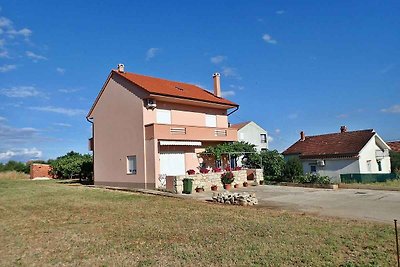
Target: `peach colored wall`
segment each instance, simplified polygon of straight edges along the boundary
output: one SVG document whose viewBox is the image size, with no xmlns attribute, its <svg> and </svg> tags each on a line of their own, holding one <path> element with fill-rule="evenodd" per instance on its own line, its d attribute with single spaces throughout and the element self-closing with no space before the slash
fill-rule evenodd
<svg viewBox="0 0 400 267">
<path fill-rule="evenodd" d="M 42 177 L 53 178 L 53 177 L 50 172 L 51 172 L 52 168 L 50 165 L 46 164 L 39 164 L 35 163 L 30 166 L 30 179 L 32 179 L 38 177 Z"/>
<path fill-rule="evenodd" d="M 95 184 L 115 185 L 137 187 L 154 187 L 154 181 L 146 181 L 145 155 L 144 144 L 143 107 L 143 92 L 121 77 L 113 74 L 92 113 L 93 118 L 94 136 L 94 178 Z M 127 156 L 136 154 L 137 168 L 137 174 L 127 174 Z"/>
<path fill-rule="evenodd" d="M 180 140 L 217 141 L 237 141 L 237 130 L 234 128 L 217 128 L 220 130 L 227 130 L 227 136 L 215 136 L 215 132 L 216 128 L 179 125 L 153 124 L 150 125 L 147 125 L 145 130 L 146 134 L 146 139 L 176 140 Z M 171 128 L 185 128 L 186 132 L 185 134 L 178 134 L 170 132 Z"/>
<path fill-rule="evenodd" d="M 225 128 L 228 127 L 228 119 L 226 115 L 227 114 L 225 109 L 216 109 L 194 106 L 165 102 L 157 101 L 157 108 L 153 110 L 144 108 L 143 115 L 144 113 L 144 123 L 145 125 L 153 123 L 156 123 L 156 109 L 162 109 L 171 110 L 171 123 L 174 124 L 194 126 L 205 126 L 205 115 L 208 114 L 213 115 L 217 115 L 217 127 Z"/>
</svg>

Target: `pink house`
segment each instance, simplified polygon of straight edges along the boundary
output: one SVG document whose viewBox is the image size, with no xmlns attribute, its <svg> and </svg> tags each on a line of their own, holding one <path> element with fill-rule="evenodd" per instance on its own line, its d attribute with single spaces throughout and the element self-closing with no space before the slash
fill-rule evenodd
<svg viewBox="0 0 400 267">
<path fill-rule="evenodd" d="M 199 165 L 203 164 L 202 159 L 198 157 L 198 153 L 204 151 L 205 147 L 223 142 L 237 141 L 237 130 L 228 126 L 228 115 L 238 109 L 238 105 L 221 97 L 220 76 L 217 72 L 213 75 L 214 83 L 214 94 L 191 84 L 173 81 L 125 72 L 124 67 L 121 63 L 116 70 L 112 70 L 87 116 L 87 120 L 92 123 L 92 137 L 89 141 L 89 146 L 94 156 L 94 184 L 99 185 L 144 188 L 154 188 L 160 186 L 160 177 L 183 175 L 190 169 L 198 170 Z"/>
</svg>

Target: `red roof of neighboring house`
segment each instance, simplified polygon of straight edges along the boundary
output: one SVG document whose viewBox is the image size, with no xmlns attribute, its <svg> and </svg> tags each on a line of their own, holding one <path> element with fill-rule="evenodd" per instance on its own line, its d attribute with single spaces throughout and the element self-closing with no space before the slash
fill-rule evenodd
<svg viewBox="0 0 400 267">
<path fill-rule="evenodd" d="M 393 141 L 389 142 L 386 142 L 386 144 L 390 147 L 392 151 L 399 152 L 400 152 L 400 141 Z"/>
<path fill-rule="evenodd" d="M 244 122 L 235 124 L 233 124 L 229 127 L 233 128 L 238 129 L 238 130 L 242 128 L 251 122 L 252 121 L 248 121 Z"/>
<path fill-rule="evenodd" d="M 283 152 L 284 155 L 297 154 L 303 159 L 308 158 L 330 158 L 353 157 L 357 157 L 360 151 L 375 134 L 374 130 L 368 129 L 369 130 L 352 131 L 340 133 L 336 133 L 312 136 L 306 136 L 304 141 L 299 140 L 294 144 Z"/>
<path fill-rule="evenodd" d="M 190 84 L 186 83 L 167 80 L 133 73 L 125 72 L 123 73 L 113 70 L 113 73 L 120 75 L 143 89 L 151 94 L 155 94 L 174 97 L 196 100 L 221 104 L 227 105 L 235 107 L 239 105 L 222 97 L 218 97 L 212 93 L 197 86 Z"/>
</svg>

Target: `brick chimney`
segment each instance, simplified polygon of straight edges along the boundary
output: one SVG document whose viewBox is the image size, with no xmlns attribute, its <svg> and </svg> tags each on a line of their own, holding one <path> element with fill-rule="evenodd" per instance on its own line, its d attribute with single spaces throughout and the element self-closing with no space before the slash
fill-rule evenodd
<svg viewBox="0 0 400 267">
<path fill-rule="evenodd" d="M 219 96 L 217 97 L 221 97 L 221 93 L 220 80 L 220 73 L 215 73 L 213 74 L 214 86 L 214 95 Z"/>
<path fill-rule="evenodd" d="M 342 133 L 347 132 L 347 126 L 341 126 L 340 129 L 341 134 Z"/>
<path fill-rule="evenodd" d="M 305 141 L 305 135 L 304 131 L 301 131 L 300 134 L 300 141 Z"/>
</svg>

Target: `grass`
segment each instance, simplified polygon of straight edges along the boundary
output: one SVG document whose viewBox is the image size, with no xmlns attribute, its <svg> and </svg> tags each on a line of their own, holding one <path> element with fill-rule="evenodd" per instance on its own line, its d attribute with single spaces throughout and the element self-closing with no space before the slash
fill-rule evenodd
<svg viewBox="0 0 400 267">
<path fill-rule="evenodd" d="M 4 172 L 0 172 L 0 180 L 5 179 L 29 179 L 29 175 L 21 172 L 13 171 L 8 171 Z"/>
<path fill-rule="evenodd" d="M 302 214 L 257 208 L 218 205 L 186 200 L 113 191 L 61 184 L 56 181 L 38 181 L 7 179 L 0 179 L 0 266 L 31 265 L 88 265 L 181 266 L 185 265 L 216 266 L 380 266 L 395 266 L 394 231 L 390 225 L 310 216 Z"/>
<path fill-rule="evenodd" d="M 340 187 L 347 188 L 352 188 L 371 189 L 376 189 L 391 190 L 400 191 L 400 179 L 395 179 L 391 180 L 388 180 L 384 182 L 366 183 L 357 183 L 341 184 Z"/>
</svg>

